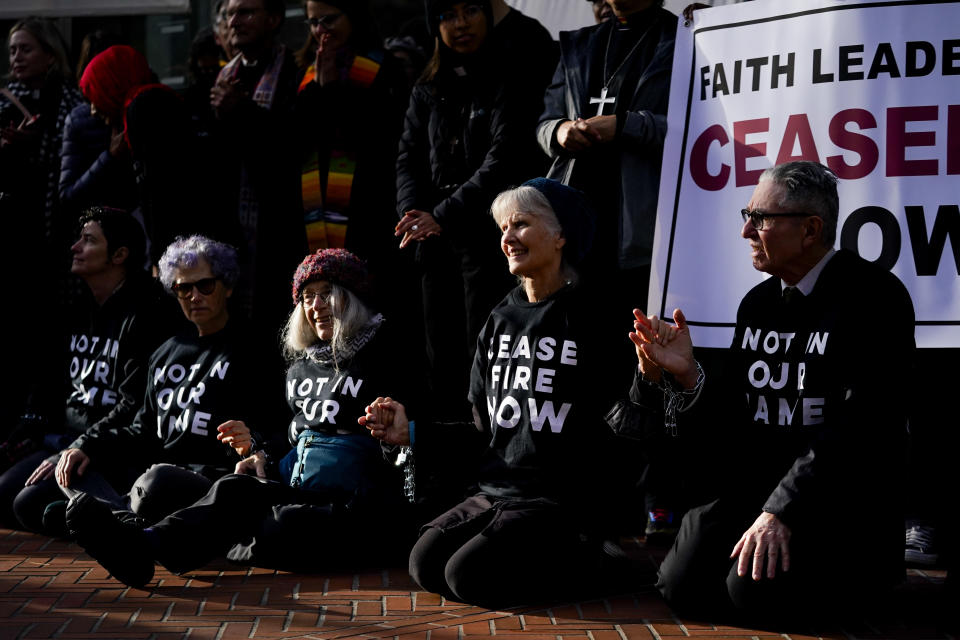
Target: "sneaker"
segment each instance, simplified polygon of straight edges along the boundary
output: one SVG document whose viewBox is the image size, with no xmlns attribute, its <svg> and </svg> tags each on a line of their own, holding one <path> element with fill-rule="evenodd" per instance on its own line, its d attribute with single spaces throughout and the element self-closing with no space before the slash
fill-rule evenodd
<svg viewBox="0 0 960 640">
<path fill-rule="evenodd" d="M 69 501 L 66 508 L 66 523 L 71 535 L 81 547 L 119 581 L 134 587 L 142 587 L 153 579 L 154 572 L 154 561 L 149 550 L 150 546 L 144 531 L 135 523 L 118 519 L 107 505 L 88 494 L 80 493 Z"/>
<path fill-rule="evenodd" d="M 674 513 L 669 510 L 661 508 L 655 508 L 648 513 L 648 518 L 645 530 L 646 536 L 649 542 L 654 539 L 658 541 L 665 541 L 673 538 L 678 532 L 678 527 L 674 523 Z"/>
<path fill-rule="evenodd" d="M 936 530 L 932 527 L 920 525 L 913 525 L 906 528 L 905 549 L 905 559 L 906 563 L 928 566 L 936 565 L 940 559 L 935 543 L 935 534 Z"/>
</svg>

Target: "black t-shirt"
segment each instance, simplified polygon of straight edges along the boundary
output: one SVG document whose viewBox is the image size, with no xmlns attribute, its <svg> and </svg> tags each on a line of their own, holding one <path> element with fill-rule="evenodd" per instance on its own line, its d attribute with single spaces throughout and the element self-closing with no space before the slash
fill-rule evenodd
<svg viewBox="0 0 960 640">
<path fill-rule="evenodd" d="M 522 288 L 514 289 L 492 312 L 480 336 L 471 379 L 469 396 L 491 438 L 480 475 L 480 490 L 494 496 L 543 497 L 560 501 L 583 499 L 609 488 L 613 481 L 610 460 L 614 435 L 602 418 L 618 397 L 625 395 L 631 379 L 629 373 L 611 370 L 606 355 L 611 349 L 629 348 L 628 344 L 620 345 L 615 336 L 603 329 L 594 304 L 581 288 L 570 284 L 543 301 L 529 303 Z"/>
<path fill-rule="evenodd" d="M 229 472 L 239 459 L 230 447 L 217 440 L 217 426 L 229 420 L 240 420 L 246 423 L 260 444 L 274 432 L 282 429 L 281 383 L 278 359 L 249 338 L 249 332 L 237 320 L 232 320 L 221 330 L 209 336 L 198 336 L 194 329 L 169 339 L 152 354 L 147 367 L 147 386 L 143 405 L 130 427 L 115 435 L 96 430 L 88 431 L 81 446 L 92 458 L 122 455 L 122 447 L 129 444 L 136 448 L 133 452 L 143 465 L 162 462 L 194 467 L 210 467 Z"/>
<path fill-rule="evenodd" d="M 403 372 L 398 365 L 402 361 L 394 354 L 388 334 L 382 326 L 370 341 L 352 357 L 339 363 L 338 367 L 305 357 L 293 362 L 288 370 L 286 380 L 286 396 L 288 404 L 294 415 L 288 426 L 287 436 L 291 445 L 295 445 L 299 435 L 305 428 L 330 435 L 337 434 L 367 434 L 367 430 L 358 424 L 358 418 L 364 415 L 366 407 L 379 396 L 389 396 L 403 403 L 406 396 Z"/>
</svg>

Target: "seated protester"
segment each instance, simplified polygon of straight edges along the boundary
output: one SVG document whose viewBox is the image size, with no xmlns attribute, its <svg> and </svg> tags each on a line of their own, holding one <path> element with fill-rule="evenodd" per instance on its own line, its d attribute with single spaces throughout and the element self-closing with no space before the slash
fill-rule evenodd
<svg viewBox="0 0 960 640">
<path fill-rule="evenodd" d="M 63 497 L 53 475 L 62 449 L 89 428 L 106 431 L 127 426 L 140 407 L 146 383 L 146 364 L 150 354 L 169 334 L 176 322 L 159 284 L 143 272 L 145 244 L 141 225 L 125 211 L 94 208 L 81 218 L 81 237 L 73 246 L 72 272 L 86 283 L 89 295 L 61 317 L 63 333 L 62 363 L 54 363 L 47 378 L 38 380 L 19 428 L 8 437 L 8 442 L 30 440 L 38 448 L 0 476 L 0 520 L 6 526 L 22 526 L 40 531 L 45 506 Z M 127 469 L 113 466 L 84 474 L 81 486 L 99 487 L 106 483 L 130 482 L 123 475 Z"/>
<path fill-rule="evenodd" d="M 487 439 L 475 494 L 426 525 L 410 556 L 410 574 L 422 587 L 458 601 L 493 607 L 512 606 L 533 598 L 580 596 L 585 585 L 610 584 L 614 576 L 607 551 L 620 551 L 604 542 L 615 529 L 620 491 L 629 489 L 618 475 L 632 464 L 617 465 L 618 452 L 625 448 L 604 421 L 604 415 L 629 389 L 630 366 L 617 384 L 618 372 L 609 368 L 609 354 L 619 346 L 615 330 L 606 326 L 611 320 L 594 314 L 598 302 L 579 284 L 574 266 L 588 250 L 592 236 L 592 216 L 581 193 L 555 181 L 539 178 L 499 195 L 492 205 L 492 214 L 502 233 L 501 246 L 511 272 L 523 282 L 495 307 L 481 332 L 471 377 L 470 394 L 476 425 Z M 399 432 L 378 423 L 375 414 L 367 428 L 390 443 L 405 444 L 404 424 L 397 424 Z M 413 449 L 432 436 L 418 426 Z"/>
<path fill-rule="evenodd" d="M 238 474 L 220 478 L 200 500 L 144 529 L 122 514 L 115 516 L 105 504 L 85 494 L 73 498 L 67 508 L 68 527 L 82 547 L 124 584 L 142 586 L 152 579 L 155 560 L 178 574 L 192 570 L 229 551 L 232 560 L 301 571 L 333 565 L 375 561 L 385 553 L 397 550 L 384 540 L 398 538 L 394 532 L 403 528 L 405 504 L 400 471 L 385 461 L 379 445 L 356 424 L 369 400 L 390 390 L 403 394 L 405 372 L 381 315 L 370 310 L 362 300 L 370 287 L 365 265 L 343 249 L 326 249 L 306 257 L 293 276 L 294 307 L 285 332 L 285 352 L 291 361 L 286 383 L 287 397 L 294 416 L 290 424 L 290 440 L 296 444 L 292 472 L 280 481 L 265 479 L 270 470 L 266 453 L 259 449 L 237 465 Z M 309 550 L 290 541 L 309 540 Z M 233 442 L 241 451 L 245 442 Z"/>
<path fill-rule="evenodd" d="M 834 251 L 839 204 L 836 175 L 816 162 L 789 162 L 764 171 L 743 214 L 742 236 L 749 241 L 754 269 L 774 275 L 749 291 L 740 304 L 727 370 L 718 376 L 710 372 L 702 393 L 682 415 L 692 427 L 697 414 L 731 451 L 715 446 L 710 453 L 720 467 L 711 471 L 708 502 L 690 510 L 682 520 L 678 537 L 661 566 L 658 588 L 673 606 L 694 613 L 724 608 L 773 618 L 849 606 L 875 598 L 879 591 L 903 579 L 903 516 L 899 509 L 906 406 L 902 380 L 912 378 L 914 314 L 909 294 L 897 277 L 845 250 Z M 702 379 L 692 353 L 689 331 L 678 309 L 676 336 L 658 337 L 660 322 L 638 315 L 634 335 L 645 379 L 657 383 L 665 371 L 674 376 L 667 392 L 672 406 L 681 401 L 675 388 L 689 389 Z M 648 407 L 664 406 L 663 394 L 655 384 L 639 384 L 634 398 Z M 855 548 L 838 556 L 838 523 L 856 528 Z M 634 404 L 632 417 L 644 422 L 650 413 Z"/>
<path fill-rule="evenodd" d="M 163 343 L 150 358 L 147 368 L 147 386 L 141 409 L 130 424 L 105 430 L 93 425 L 62 454 L 57 470 L 57 480 L 69 498 L 76 494 L 76 481 L 88 466 L 94 469 L 121 464 L 139 472 L 150 467 L 134 482 L 128 502 L 119 495 L 130 487 L 113 485 L 116 490 L 101 493 L 80 488 L 120 509 L 128 507 L 146 522 L 153 523 L 202 497 L 215 480 L 233 471 L 239 455 L 245 457 L 263 436 L 251 434 L 251 427 L 267 434 L 281 408 L 281 362 L 251 338 L 244 321 L 232 318 L 227 305 L 240 272 L 235 248 L 198 235 L 179 239 L 168 247 L 159 262 L 160 281 L 179 301 L 183 314 L 192 326 Z M 282 438 L 283 429 L 272 430 Z"/>
</svg>

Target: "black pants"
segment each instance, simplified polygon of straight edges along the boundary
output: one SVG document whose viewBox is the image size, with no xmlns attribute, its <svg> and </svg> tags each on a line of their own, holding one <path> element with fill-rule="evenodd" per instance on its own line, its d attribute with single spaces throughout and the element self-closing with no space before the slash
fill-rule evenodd
<svg viewBox="0 0 960 640">
<path fill-rule="evenodd" d="M 61 453 L 54 453 L 45 450 L 35 452 L 14 465 L 0 477 L 0 500 L 3 506 L 3 524 L 36 532 L 44 532 L 43 515 L 48 505 L 54 502 L 68 499 L 70 490 L 117 496 L 110 481 L 95 470 L 88 468 L 83 476 L 75 476 L 69 490 L 62 488 L 57 484 L 54 473 L 30 486 L 25 486 L 25 482 L 43 461 L 47 460 L 56 466 Z"/>
<path fill-rule="evenodd" d="M 215 482 L 203 497 L 190 506 L 177 511 L 151 526 L 156 560 L 172 571 L 182 573 L 202 566 L 214 558 L 229 554 L 230 559 L 258 565 L 290 570 L 308 571 L 343 563 L 354 563 L 359 559 L 377 562 L 402 539 L 404 529 L 394 518 L 397 512 L 388 507 L 373 510 L 372 505 L 344 505 L 335 497 L 319 492 L 298 490 L 281 483 L 244 475 L 230 474 Z"/>
<path fill-rule="evenodd" d="M 869 524 L 850 517 L 859 526 L 825 515 L 817 526 L 793 530 L 789 545 L 791 559 L 788 573 L 778 567 L 775 579 L 764 578 L 753 582 L 749 570 L 744 578 L 737 575 L 737 558 L 729 558 L 735 544 L 761 513 L 759 509 L 729 500 L 716 500 L 690 510 L 685 516 L 673 546 L 661 565 L 657 586 L 661 593 L 679 612 L 687 614 L 718 614 L 739 612 L 762 618 L 808 617 L 813 612 L 829 613 L 836 607 L 854 606 L 865 602 L 890 585 L 891 568 L 884 559 L 871 552 L 867 538 L 872 535 Z"/>
<path fill-rule="evenodd" d="M 426 526 L 410 554 L 409 567 L 411 576 L 425 589 L 458 601 L 493 607 L 501 607 L 597 592 L 611 588 L 605 574 L 604 560 L 599 542 L 588 542 L 582 539 L 569 513 L 555 504 L 537 500 L 501 500 L 479 495 L 470 498 Z"/>
</svg>

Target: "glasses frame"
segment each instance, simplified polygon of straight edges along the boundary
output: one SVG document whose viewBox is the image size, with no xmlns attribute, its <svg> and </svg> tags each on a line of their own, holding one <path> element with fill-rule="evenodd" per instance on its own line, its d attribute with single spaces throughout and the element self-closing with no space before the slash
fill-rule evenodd
<svg viewBox="0 0 960 640">
<path fill-rule="evenodd" d="M 305 292 L 301 294 L 301 301 L 305 306 L 312 307 L 318 298 L 325 306 L 330 306 L 330 300 L 333 295 L 333 290 L 322 293 Z"/>
<path fill-rule="evenodd" d="M 466 23 L 477 18 L 483 14 L 483 7 L 477 4 L 469 4 L 459 11 L 449 10 L 435 15 L 439 24 L 455 24 L 458 20 L 463 19 Z"/>
<path fill-rule="evenodd" d="M 766 224 L 766 220 L 770 218 L 781 217 L 807 217 L 817 215 L 812 213 L 802 212 L 768 213 L 760 210 L 751 210 L 744 208 L 740 212 L 744 224 L 749 221 L 751 225 L 755 230 L 760 231 L 764 230 Z"/>
<path fill-rule="evenodd" d="M 314 17 L 305 19 L 304 22 L 310 28 L 322 27 L 326 30 L 330 30 L 343 16 L 344 12 L 339 12 L 318 17 Z"/>
<path fill-rule="evenodd" d="M 210 295 L 216 290 L 216 286 L 219 278 L 213 276 L 192 282 L 182 282 L 171 284 L 171 291 L 180 299 L 186 299 L 190 297 L 195 288 L 200 294 L 205 296 Z"/>
</svg>

